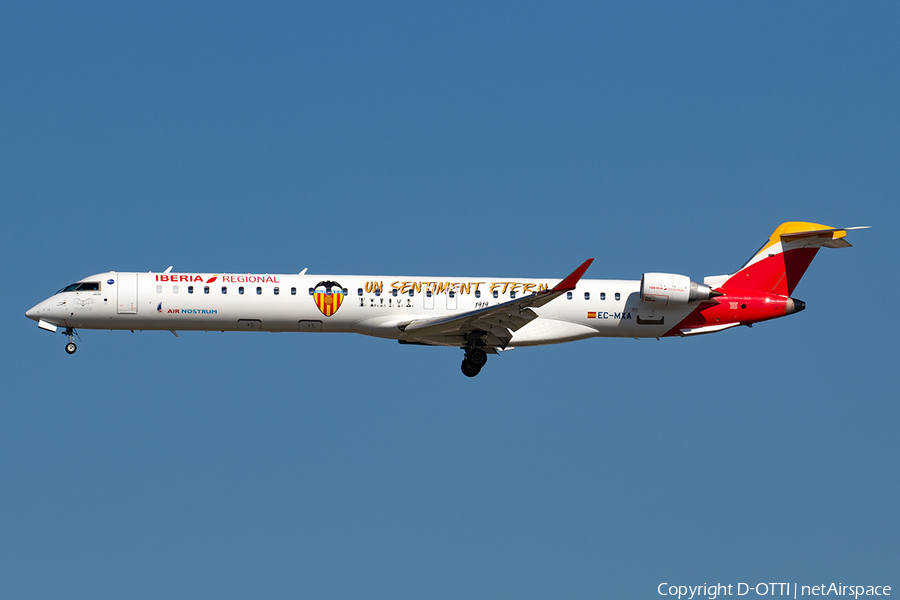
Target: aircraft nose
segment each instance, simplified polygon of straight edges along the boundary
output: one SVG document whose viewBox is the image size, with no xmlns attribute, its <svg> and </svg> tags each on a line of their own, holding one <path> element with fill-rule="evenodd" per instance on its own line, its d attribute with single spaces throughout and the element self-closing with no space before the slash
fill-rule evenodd
<svg viewBox="0 0 900 600">
<path fill-rule="evenodd" d="M 37 321 L 40 319 L 39 314 L 39 310 L 40 304 L 39 304 L 26 311 L 25 315 L 28 318 Z"/>
<path fill-rule="evenodd" d="M 47 304 L 47 300 L 44 300 L 25 312 L 26 317 L 35 321 L 40 321 L 44 317 L 48 316 Z"/>
</svg>

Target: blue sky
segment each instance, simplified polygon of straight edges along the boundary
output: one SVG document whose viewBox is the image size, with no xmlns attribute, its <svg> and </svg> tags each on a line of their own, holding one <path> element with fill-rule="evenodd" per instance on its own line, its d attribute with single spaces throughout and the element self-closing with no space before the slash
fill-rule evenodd
<svg viewBox="0 0 900 600">
<path fill-rule="evenodd" d="M 891 2 L 863 3 L 452 4 L 171 4 L 142 8 L 105 3 L 4 6 L 0 9 L 0 237 L 10 291 L 0 297 L 9 335 L 1 351 L 5 394 L 0 402 L 0 596 L 12 598 L 538 598 L 657 597 L 657 585 L 788 581 L 899 586 L 897 345 L 895 228 L 900 177 L 900 10 Z M 785 319 L 691 340 L 598 340 L 516 351 L 496 358 L 472 381 L 459 373 L 460 352 L 346 335 L 83 332 L 77 355 L 63 353 L 64 338 L 39 330 L 23 311 L 63 286 L 92 273 L 119 269 L 292 273 L 563 277 L 589 256 L 597 258 L 586 277 L 638 279 L 646 271 L 682 272 L 696 280 L 737 269 L 780 223 L 791 220 L 876 228 L 851 235 L 852 249 L 822 251 L 795 292 L 808 309 Z"/>
</svg>

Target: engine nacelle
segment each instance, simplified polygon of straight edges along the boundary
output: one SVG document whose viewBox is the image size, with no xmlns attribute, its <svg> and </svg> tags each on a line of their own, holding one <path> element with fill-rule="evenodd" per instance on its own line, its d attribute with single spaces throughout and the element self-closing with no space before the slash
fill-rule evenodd
<svg viewBox="0 0 900 600">
<path fill-rule="evenodd" d="M 670 306 L 680 306 L 707 301 L 723 294 L 714 291 L 708 286 L 690 280 L 687 276 L 664 273 L 644 273 L 641 279 L 641 302 L 657 305 L 661 307 Z"/>
</svg>

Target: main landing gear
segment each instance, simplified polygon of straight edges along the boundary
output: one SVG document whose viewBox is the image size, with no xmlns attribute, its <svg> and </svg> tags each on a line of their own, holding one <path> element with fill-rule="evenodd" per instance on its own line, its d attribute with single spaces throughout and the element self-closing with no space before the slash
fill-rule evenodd
<svg viewBox="0 0 900 600">
<path fill-rule="evenodd" d="M 464 375 L 468 377 L 475 377 L 486 363 L 487 359 L 487 354 L 481 347 L 471 347 L 466 350 L 465 356 L 462 362 L 461 369 Z"/>
<path fill-rule="evenodd" d="M 67 354 L 74 354 L 78 348 L 74 342 L 74 337 L 78 335 L 76 331 L 72 328 L 66 328 L 63 333 L 68 336 L 68 342 L 65 346 L 65 350 Z"/>
</svg>

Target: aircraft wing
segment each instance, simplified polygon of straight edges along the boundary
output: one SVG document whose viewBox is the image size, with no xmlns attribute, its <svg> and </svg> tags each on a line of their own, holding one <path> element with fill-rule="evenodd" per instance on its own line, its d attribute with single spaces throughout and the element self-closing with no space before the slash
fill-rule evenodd
<svg viewBox="0 0 900 600">
<path fill-rule="evenodd" d="M 544 290 L 496 305 L 459 314 L 438 317 L 430 319 L 419 319 L 400 325 L 400 329 L 409 336 L 408 340 L 429 344 L 463 346 L 480 343 L 489 349 L 504 348 L 511 340 L 514 332 L 539 316 L 532 307 L 541 307 L 563 294 L 573 290 L 594 259 L 588 259 L 574 271 L 551 289 Z"/>
</svg>

